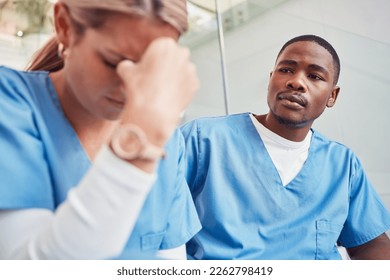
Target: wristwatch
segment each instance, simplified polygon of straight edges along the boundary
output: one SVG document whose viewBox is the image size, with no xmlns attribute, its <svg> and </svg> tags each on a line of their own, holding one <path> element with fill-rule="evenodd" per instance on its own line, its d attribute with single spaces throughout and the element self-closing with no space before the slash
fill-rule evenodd
<svg viewBox="0 0 390 280">
<path fill-rule="evenodd" d="M 137 159 L 148 160 L 157 160 L 163 158 L 165 155 L 164 149 L 160 147 L 154 145 L 150 143 L 147 139 L 145 132 L 139 127 L 135 125 L 131 124 L 127 124 L 121 126 L 116 130 L 112 136 L 111 141 L 111 146 L 113 151 L 116 155 L 122 159 L 127 160 L 133 160 Z"/>
</svg>

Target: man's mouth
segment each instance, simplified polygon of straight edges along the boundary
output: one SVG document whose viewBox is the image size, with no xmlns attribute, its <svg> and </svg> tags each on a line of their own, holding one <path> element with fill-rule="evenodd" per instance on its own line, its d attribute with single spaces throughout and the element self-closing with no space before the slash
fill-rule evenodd
<svg viewBox="0 0 390 280">
<path fill-rule="evenodd" d="M 298 93 L 282 93 L 278 95 L 278 100 L 284 100 L 284 99 L 294 103 L 296 103 L 303 107 L 304 107 L 307 105 L 307 101 L 305 97 Z"/>
</svg>

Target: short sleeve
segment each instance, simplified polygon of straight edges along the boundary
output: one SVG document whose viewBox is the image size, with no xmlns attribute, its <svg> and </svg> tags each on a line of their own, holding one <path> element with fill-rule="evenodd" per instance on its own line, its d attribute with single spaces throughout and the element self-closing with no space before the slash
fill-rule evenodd
<svg viewBox="0 0 390 280">
<path fill-rule="evenodd" d="M 352 174 L 350 192 L 349 213 L 339 239 L 340 244 L 345 247 L 354 247 L 365 243 L 375 238 L 385 232 L 390 228 L 390 213 L 369 181 L 364 171 L 360 162 L 357 157 L 352 157 Z"/>
<path fill-rule="evenodd" d="M 180 152 L 179 154 L 176 184 L 176 192 L 169 212 L 167 228 L 164 240 L 161 244 L 161 249 L 169 249 L 177 247 L 184 244 L 196 234 L 201 228 L 197 213 L 186 181 L 184 175 L 184 143 L 181 133 L 180 136 Z"/>
<path fill-rule="evenodd" d="M 200 154 L 199 150 L 197 124 L 195 120 L 191 122 L 187 123 L 181 127 L 181 131 L 184 137 L 185 145 L 185 176 L 189 186 L 191 193 L 195 193 L 195 186 L 197 185 L 198 175 L 198 171 L 199 159 L 198 155 Z"/>
<path fill-rule="evenodd" d="M 35 123 L 32 101 L 28 91 L 29 89 L 25 84 L 23 79 L 17 74 L 0 68 L 0 150 L 1 154 L 0 163 L 0 209 L 10 209 L 36 207 L 53 209 L 53 197 L 51 188 L 49 171 L 45 157 L 43 145 Z"/>
</svg>

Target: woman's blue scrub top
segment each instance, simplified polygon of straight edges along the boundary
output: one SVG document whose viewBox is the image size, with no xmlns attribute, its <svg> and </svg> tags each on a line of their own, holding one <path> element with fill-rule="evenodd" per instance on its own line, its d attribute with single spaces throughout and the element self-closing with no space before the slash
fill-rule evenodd
<svg viewBox="0 0 390 280">
<path fill-rule="evenodd" d="M 0 68 L 0 209 L 43 208 L 54 210 L 66 199 L 68 191 L 78 184 L 91 166 L 90 162 L 74 130 L 64 115 L 51 80 L 46 71 L 28 72 L 17 71 L 4 67 Z M 200 230 L 200 224 L 184 177 L 183 162 L 184 143 L 181 132 L 177 131 L 166 146 L 167 157 L 160 162 L 158 169 L 158 179 L 148 196 L 132 233 L 120 258 L 138 259 L 151 258 L 157 250 L 174 248 L 185 244 L 194 234 Z"/>
</svg>

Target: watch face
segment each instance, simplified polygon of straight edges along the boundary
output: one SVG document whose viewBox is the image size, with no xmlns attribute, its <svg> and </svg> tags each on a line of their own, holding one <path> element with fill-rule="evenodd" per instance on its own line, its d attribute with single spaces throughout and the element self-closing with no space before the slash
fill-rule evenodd
<svg viewBox="0 0 390 280">
<path fill-rule="evenodd" d="M 138 159 L 151 160 L 155 160 L 163 158 L 165 155 L 163 148 L 158 147 L 148 143 L 146 136 L 142 129 L 134 125 L 130 124 L 126 124 L 121 127 L 115 131 L 112 137 L 111 141 L 111 145 L 112 149 L 117 156 L 123 159 L 128 160 Z"/>
<path fill-rule="evenodd" d="M 119 157 L 130 160 L 135 158 L 139 156 L 143 147 L 143 143 L 139 133 L 131 128 L 127 127 L 117 130 L 117 132 L 112 141 L 112 146 L 115 152 Z"/>
<path fill-rule="evenodd" d="M 129 156 L 133 155 L 135 156 L 139 154 L 142 148 L 142 145 L 138 135 L 132 131 L 123 131 L 125 132 L 121 134 L 119 138 L 119 142 L 120 146 Z"/>
</svg>

